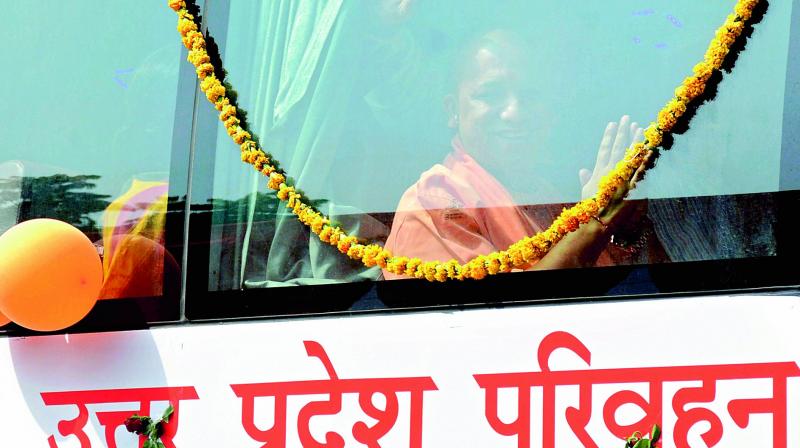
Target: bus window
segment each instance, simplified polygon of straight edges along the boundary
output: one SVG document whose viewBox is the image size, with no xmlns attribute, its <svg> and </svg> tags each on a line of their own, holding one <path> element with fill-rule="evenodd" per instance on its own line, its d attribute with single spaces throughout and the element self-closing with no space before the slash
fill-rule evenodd
<svg viewBox="0 0 800 448">
<path fill-rule="evenodd" d="M 0 148 L 1 233 L 18 222 L 44 217 L 62 220 L 80 229 L 93 242 L 103 263 L 104 277 L 98 308 L 88 321 L 101 326 L 114 326 L 116 322 L 145 322 L 177 319 L 182 250 L 183 204 L 185 195 L 191 121 L 191 103 L 194 78 L 179 75 L 182 69 L 181 44 L 175 38 L 172 12 L 161 8 L 142 8 L 130 2 L 110 8 L 99 8 L 91 4 L 5 5 L 1 21 L 6 48 L 3 66 L 18 68 L 3 71 L 3 84 L 7 86 L 5 105 L 0 113 L 5 131 Z M 42 30 L 57 30 L 57 35 Z"/>
<path fill-rule="evenodd" d="M 626 3 L 587 5 L 576 8 L 550 8 L 525 2 L 462 1 L 457 19 L 446 2 L 370 2 L 308 1 L 290 9 L 289 2 L 209 2 L 207 25 L 249 126 L 309 203 L 350 234 L 410 259 L 467 262 L 475 257 L 506 249 L 518 240 L 548 228 L 563 208 L 591 195 L 628 146 L 645 138 L 643 133 L 702 56 L 731 6 L 681 1 L 662 7 L 635 7 Z M 781 217 L 797 194 L 797 176 L 790 161 L 796 157 L 797 99 L 790 87 L 799 74 L 789 47 L 797 41 L 791 2 L 773 3 L 755 25 L 744 50 L 737 47 L 719 75 L 712 78 L 699 106 L 662 146 L 656 164 L 625 201 L 618 199 L 546 254 L 490 280 L 434 284 L 349 259 L 311 233 L 265 186 L 266 180 L 237 158 L 237 151 L 209 104 L 199 104 L 191 205 L 187 303 L 190 319 L 448 305 L 542 299 L 650 294 L 759 287 L 793 282 L 785 260 L 796 242 L 781 229 L 790 224 Z"/>
</svg>

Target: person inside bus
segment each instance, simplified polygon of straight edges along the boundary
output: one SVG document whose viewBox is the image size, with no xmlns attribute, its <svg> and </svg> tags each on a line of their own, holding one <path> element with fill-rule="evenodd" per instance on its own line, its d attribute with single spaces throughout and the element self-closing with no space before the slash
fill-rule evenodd
<svg viewBox="0 0 800 448">
<path fill-rule="evenodd" d="M 443 162 L 422 173 L 418 181 L 407 189 L 400 200 L 385 247 L 397 255 L 444 261 L 454 259 L 463 263 L 478 255 L 505 249 L 514 242 L 545 229 L 550 225 L 553 217 L 531 212 L 530 207 L 521 207 L 514 199 L 520 189 L 544 191 L 552 187 L 541 177 L 536 177 L 533 164 L 537 151 L 537 117 L 539 113 L 532 81 L 536 62 L 526 52 L 524 39 L 508 31 L 494 30 L 480 35 L 457 56 L 453 71 L 452 92 L 443 100 L 453 134 L 450 151 Z M 565 237 L 543 257 L 532 265 L 529 269 L 548 269 L 608 265 L 619 261 L 607 246 L 615 232 L 638 225 L 643 214 L 642 208 L 622 199 L 643 173 L 641 169 L 597 217 Z M 625 116 L 606 127 L 599 149 L 594 170 L 581 170 L 580 177 L 584 198 L 593 195 L 602 176 L 613 168 L 628 146 L 642 137 L 642 128 Z M 646 236 L 644 252 L 659 252 L 650 232 Z M 403 278 L 384 271 L 385 279 Z"/>
</svg>

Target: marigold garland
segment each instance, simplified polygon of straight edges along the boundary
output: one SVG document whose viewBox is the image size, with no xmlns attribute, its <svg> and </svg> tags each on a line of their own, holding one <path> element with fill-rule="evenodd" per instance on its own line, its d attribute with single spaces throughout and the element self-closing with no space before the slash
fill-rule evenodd
<svg viewBox="0 0 800 448">
<path fill-rule="evenodd" d="M 320 240 L 333 246 L 354 260 L 360 260 L 366 267 L 377 266 L 395 274 L 441 282 L 448 280 L 480 279 L 516 268 L 523 268 L 543 256 L 566 235 L 589 221 L 608 205 L 618 188 L 628 182 L 636 170 L 643 164 L 648 151 L 659 147 L 692 102 L 702 95 L 713 73 L 720 70 L 733 45 L 741 35 L 759 0 L 739 0 L 725 22 L 716 32 L 701 62 L 694 66 L 693 71 L 674 91 L 674 95 L 657 115 L 657 121 L 650 124 L 645 131 L 645 142 L 636 143 L 627 149 L 624 157 L 599 183 L 598 191 L 593 198 L 585 199 L 570 208 L 565 208 L 548 229 L 519 241 L 504 250 L 478 256 L 461 265 L 457 260 L 441 261 L 427 261 L 395 255 L 378 244 L 361 244 L 358 239 L 331 223 L 330 219 L 305 202 L 294 186 L 288 185 L 285 176 L 249 132 L 242 128 L 236 107 L 232 105 L 224 85 L 215 75 L 215 69 L 206 50 L 206 41 L 194 17 L 188 10 L 185 0 L 168 0 L 168 6 L 177 13 L 179 18 L 177 27 L 184 45 L 189 51 L 187 60 L 195 66 L 201 90 L 220 113 L 219 117 L 233 141 L 240 146 L 242 161 L 253 165 L 256 170 L 268 177 L 268 185 L 286 205 Z"/>
</svg>

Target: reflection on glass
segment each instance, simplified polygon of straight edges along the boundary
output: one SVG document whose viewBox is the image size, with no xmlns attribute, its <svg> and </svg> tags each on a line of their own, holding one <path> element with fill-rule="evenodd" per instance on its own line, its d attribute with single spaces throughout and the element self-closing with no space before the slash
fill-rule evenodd
<svg viewBox="0 0 800 448">
<path fill-rule="evenodd" d="M 170 260 L 163 247 L 167 175 L 161 176 L 157 185 L 139 183 L 152 171 L 169 171 L 175 116 L 181 44 L 175 37 L 173 13 L 167 8 L 147 7 L 132 3 L 120 3 L 108 8 L 98 8 L 96 4 L 58 2 L 50 4 L 5 4 L 0 19 L 0 34 L 5 45 L 4 64 L 21 70 L 6 70 L 0 76 L 4 85 L 15 86 L 6 93 L 6 105 L 0 112 L 0 119 L 7 130 L 0 145 L 0 161 L 16 167 L 13 171 L 0 169 L 0 197 L 17 197 L 2 201 L 3 230 L 20 221 L 42 217 L 64 220 L 81 230 L 94 242 L 104 259 L 106 280 L 102 298 L 161 296 L 165 260 Z M 58 30 L 58 39 L 47 38 L 43 30 Z"/>
<path fill-rule="evenodd" d="M 399 256 L 462 261 L 496 250 L 549 226 L 562 207 L 592 194 L 600 178 L 650 121 L 705 50 L 714 31 L 729 12 L 730 5 L 679 0 L 668 5 L 588 4 L 573 8 L 553 8 L 521 1 L 502 3 L 479 0 L 461 1 L 457 20 L 447 2 L 383 1 L 231 2 L 222 22 L 209 28 L 228 26 L 221 56 L 254 131 L 300 189 L 333 221 L 366 241 L 384 244 Z M 725 76 L 713 101 L 700 107 L 688 131 L 680 135 L 628 201 L 615 204 L 614 215 L 599 217 L 610 229 L 593 220 L 593 238 L 568 237 L 558 264 L 538 263 L 539 268 L 672 262 L 775 255 L 774 208 L 769 193 L 778 189 L 791 2 L 773 2 L 732 72 Z M 217 149 L 208 197 L 194 198 L 212 208 L 209 290 L 378 279 L 386 274 L 351 261 L 315 237 L 266 192 L 262 179 L 230 155 L 228 136 L 217 127 Z"/>
<path fill-rule="evenodd" d="M 165 268 L 174 273 L 179 271 L 178 261 L 164 249 L 168 185 L 166 181 L 145 181 L 134 179 L 129 189 L 110 203 L 103 213 L 103 233 L 102 237 L 104 281 L 99 298 L 148 297 L 163 295 L 162 285 Z"/>
</svg>

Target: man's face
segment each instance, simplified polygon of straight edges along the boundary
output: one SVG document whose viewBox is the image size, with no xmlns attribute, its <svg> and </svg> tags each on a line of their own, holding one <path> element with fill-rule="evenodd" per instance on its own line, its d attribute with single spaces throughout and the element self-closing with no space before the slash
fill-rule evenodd
<svg viewBox="0 0 800 448">
<path fill-rule="evenodd" d="M 454 124 L 465 150 L 482 165 L 497 175 L 508 171 L 509 165 L 530 162 L 534 149 L 534 113 L 531 71 L 521 51 L 513 48 L 492 48 L 487 45 L 476 50 L 461 76 L 452 108 L 455 115 Z"/>
</svg>

